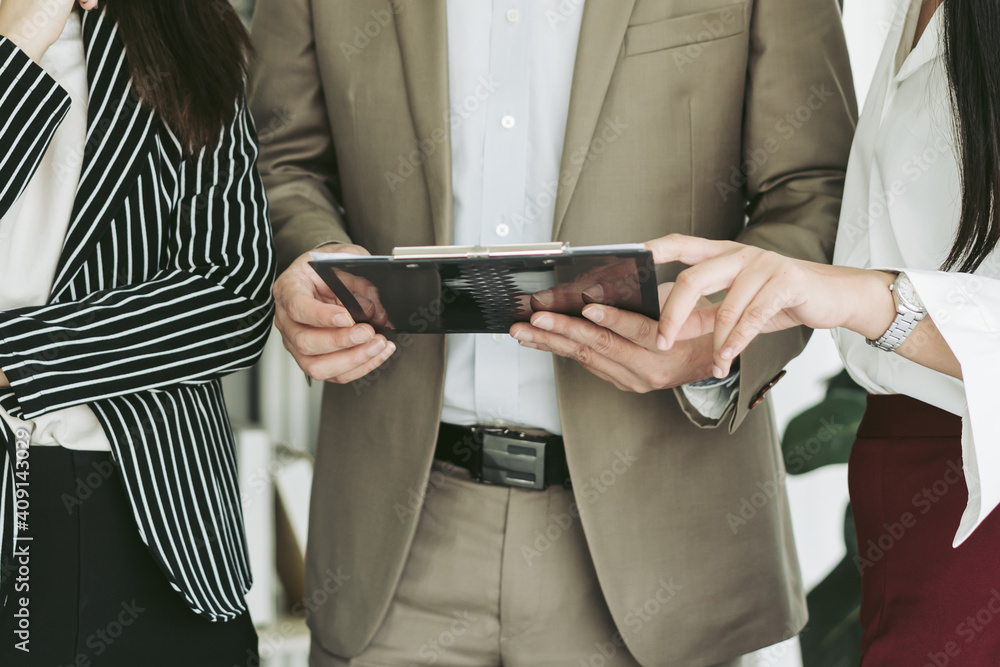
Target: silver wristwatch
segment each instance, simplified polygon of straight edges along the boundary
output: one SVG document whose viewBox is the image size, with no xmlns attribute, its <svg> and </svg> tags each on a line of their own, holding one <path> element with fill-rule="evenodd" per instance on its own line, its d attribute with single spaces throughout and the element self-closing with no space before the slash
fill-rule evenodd
<svg viewBox="0 0 1000 667">
<path fill-rule="evenodd" d="M 917 293 L 911 281 L 905 273 L 899 273 L 896 280 L 889 288 L 896 300 L 897 315 L 885 334 L 877 340 L 866 339 L 868 344 L 874 347 L 887 352 L 893 352 L 902 344 L 915 327 L 917 323 L 927 315 L 927 310 Z"/>
</svg>

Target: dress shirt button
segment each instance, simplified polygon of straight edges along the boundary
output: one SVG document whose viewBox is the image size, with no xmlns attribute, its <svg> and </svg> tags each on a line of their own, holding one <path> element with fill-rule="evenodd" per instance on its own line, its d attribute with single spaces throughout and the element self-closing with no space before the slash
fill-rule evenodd
<svg viewBox="0 0 1000 667">
<path fill-rule="evenodd" d="M 516 8 L 512 8 L 508 10 L 506 16 L 507 20 L 511 23 L 515 23 L 519 21 L 520 17 L 520 13 Z"/>
<path fill-rule="evenodd" d="M 497 343 L 502 343 L 506 336 L 504 334 L 496 333 L 492 335 L 492 340 Z"/>
<path fill-rule="evenodd" d="M 506 129 L 511 129 L 515 126 L 516 122 L 515 118 L 511 115 L 507 115 L 502 118 L 501 122 L 502 126 Z"/>
<path fill-rule="evenodd" d="M 496 228 L 496 234 L 501 237 L 505 237 L 509 235 L 510 231 L 510 227 L 504 223 L 500 223 Z"/>
</svg>

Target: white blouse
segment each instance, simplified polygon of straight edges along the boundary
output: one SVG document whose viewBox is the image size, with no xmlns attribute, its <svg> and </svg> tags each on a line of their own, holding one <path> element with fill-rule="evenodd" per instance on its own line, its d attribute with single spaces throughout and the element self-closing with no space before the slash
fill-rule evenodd
<svg viewBox="0 0 1000 667">
<path fill-rule="evenodd" d="M 849 163 L 834 263 L 847 266 L 905 270 L 945 340 L 961 363 L 964 382 L 868 346 L 862 336 L 840 328 L 833 332 L 848 371 L 860 385 L 873 394 L 904 394 L 963 417 L 962 453 L 969 498 L 953 544 L 959 546 L 1000 502 L 1000 320 L 1000 252 L 994 252 L 973 275 L 939 271 L 954 242 L 961 211 L 961 185 L 953 113 L 944 58 L 943 7 L 939 7 L 916 47 L 911 50 L 922 0 L 897 0 L 898 7 L 859 123 Z"/>
<path fill-rule="evenodd" d="M 80 177 L 86 138 L 89 91 L 80 16 L 73 11 L 62 34 L 43 56 L 40 64 L 71 97 L 71 107 L 55 134 L 34 175 L 22 194 L 0 220 L 0 309 L 7 310 L 22 307 L 43 305 L 47 303 L 71 217 Z M 26 421 L 13 418 L 0 407 L 0 416 L 14 429 L 23 428 L 31 433 L 31 446 L 60 446 L 80 450 L 110 450 L 110 445 L 100 424 L 88 406 L 78 406 Z"/>
</svg>

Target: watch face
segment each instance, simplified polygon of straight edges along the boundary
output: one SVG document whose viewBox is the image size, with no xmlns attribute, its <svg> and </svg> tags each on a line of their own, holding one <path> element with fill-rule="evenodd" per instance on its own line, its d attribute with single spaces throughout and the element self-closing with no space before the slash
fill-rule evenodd
<svg viewBox="0 0 1000 667">
<path fill-rule="evenodd" d="M 900 274 L 895 284 L 895 289 L 899 297 L 907 307 L 914 311 L 923 312 L 925 308 L 912 283 L 905 274 Z"/>
</svg>

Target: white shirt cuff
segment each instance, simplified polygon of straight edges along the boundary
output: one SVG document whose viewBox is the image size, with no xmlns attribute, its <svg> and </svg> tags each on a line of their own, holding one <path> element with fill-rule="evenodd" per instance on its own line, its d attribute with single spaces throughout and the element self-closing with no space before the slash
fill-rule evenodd
<svg viewBox="0 0 1000 667">
<path fill-rule="evenodd" d="M 712 379 L 683 385 L 681 388 L 685 397 L 696 410 L 703 416 L 709 419 L 717 421 L 722 418 L 738 393 L 740 372 L 737 370 L 728 377 L 723 379 Z"/>
</svg>

